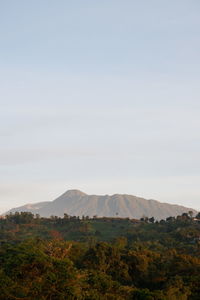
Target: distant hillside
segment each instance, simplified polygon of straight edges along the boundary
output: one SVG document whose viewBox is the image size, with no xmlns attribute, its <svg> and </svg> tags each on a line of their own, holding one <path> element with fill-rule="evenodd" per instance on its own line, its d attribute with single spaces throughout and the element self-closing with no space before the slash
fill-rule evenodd
<svg viewBox="0 0 200 300">
<path fill-rule="evenodd" d="M 62 217 L 64 213 L 74 216 L 92 216 L 96 215 L 100 217 L 126 217 L 139 219 L 144 216 L 150 217 L 154 216 L 158 220 L 171 216 L 176 216 L 191 210 L 195 213 L 198 213 L 193 209 L 181 206 L 164 203 L 154 200 L 146 200 L 146 199 L 130 195 L 123 194 L 116 194 L 111 196 L 107 195 L 102 196 L 94 195 L 89 195 L 77 190 L 69 190 L 53 201 L 36 203 L 37 204 L 27 204 L 27 205 L 11 209 L 8 213 L 13 212 L 28 211 L 41 216 L 48 217 L 54 215 Z"/>
</svg>

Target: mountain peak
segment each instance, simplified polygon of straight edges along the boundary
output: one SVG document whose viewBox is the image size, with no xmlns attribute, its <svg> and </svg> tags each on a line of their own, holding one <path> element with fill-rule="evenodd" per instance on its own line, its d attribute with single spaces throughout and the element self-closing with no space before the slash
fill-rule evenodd
<svg viewBox="0 0 200 300">
<path fill-rule="evenodd" d="M 81 196 L 86 196 L 87 194 L 82 192 L 82 191 L 75 189 L 70 190 L 66 191 L 63 195 L 70 197 Z"/>
<path fill-rule="evenodd" d="M 54 215 L 62 217 L 64 213 L 73 216 L 83 216 L 83 215 L 92 217 L 92 216 L 96 215 L 100 217 L 115 217 L 140 219 L 142 216 L 153 217 L 158 220 L 168 218 L 166 217 L 180 215 L 191 210 L 195 213 L 197 213 L 194 209 L 188 208 L 182 206 L 163 203 L 153 200 L 149 200 L 131 195 L 121 194 L 116 194 L 109 196 L 88 195 L 77 189 L 73 189 L 67 191 L 62 195 L 53 201 L 44 203 L 38 203 L 36 205 L 25 207 L 19 207 L 11 210 L 8 212 L 23 211 L 29 211 L 33 213 L 38 213 L 42 216 L 47 217 Z"/>
</svg>

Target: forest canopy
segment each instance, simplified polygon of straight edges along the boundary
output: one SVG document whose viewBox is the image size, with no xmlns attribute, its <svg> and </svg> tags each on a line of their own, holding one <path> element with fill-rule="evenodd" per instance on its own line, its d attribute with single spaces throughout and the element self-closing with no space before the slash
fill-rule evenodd
<svg viewBox="0 0 200 300">
<path fill-rule="evenodd" d="M 199 299 L 200 290 L 199 286 L 200 280 L 200 213 L 196 216 L 186 213 L 175 218 L 171 217 L 156 223 L 154 218 L 144 218 L 138 220 L 115 218 L 81 217 L 83 218 L 72 217 L 65 214 L 62 219 L 55 216 L 48 218 L 42 218 L 28 212 L 11 214 L 0 220 L 0 299 L 4 300 L 15 299 L 50 299 L 113 299 L 184 300 L 195 300 Z"/>
</svg>

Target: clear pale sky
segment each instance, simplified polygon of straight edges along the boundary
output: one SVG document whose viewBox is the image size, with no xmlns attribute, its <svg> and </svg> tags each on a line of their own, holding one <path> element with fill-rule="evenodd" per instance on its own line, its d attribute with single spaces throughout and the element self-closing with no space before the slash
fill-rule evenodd
<svg viewBox="0 0 200 300">
<path fill-rule="evenodd" d="M 27 203 L 52 200 L 69 189 L 79 189 L 90 194 L 102 194 L 125 193 L 156 199 L 163 202 L 176 203 L 200 210 L 200 0 L 146 0 L 142 1 L 126 0 L 83 0 L 72 1 L 62 0 L 36 0 L 32 1 L 0 0 L 0 212 Z"/>
</svg>

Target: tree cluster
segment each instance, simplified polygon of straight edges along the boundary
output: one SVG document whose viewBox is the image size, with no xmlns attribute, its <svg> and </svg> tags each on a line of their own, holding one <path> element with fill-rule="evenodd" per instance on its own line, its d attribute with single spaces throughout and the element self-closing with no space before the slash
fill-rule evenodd
<svg viewBox="0 0 200 300">
<path fill-rule="evenodd" d="M 200 288 L 200 225 L 198 216 L 183 215 L 177 218 L 168 218 L 159 222 L 144 220 L 137 222 L 128 219 L 112 218 L 71 218 L 67 215 L 62 218 L 41 218 L 28 213 L 21 213 L 12 215 L 0 220 L 0 300 L 22 299 L 29 300 L 62 300 L 66 299 L 73 300 L 121 300 L 126 299 L 145 300 L 199 300 Z"/>
</svg>

